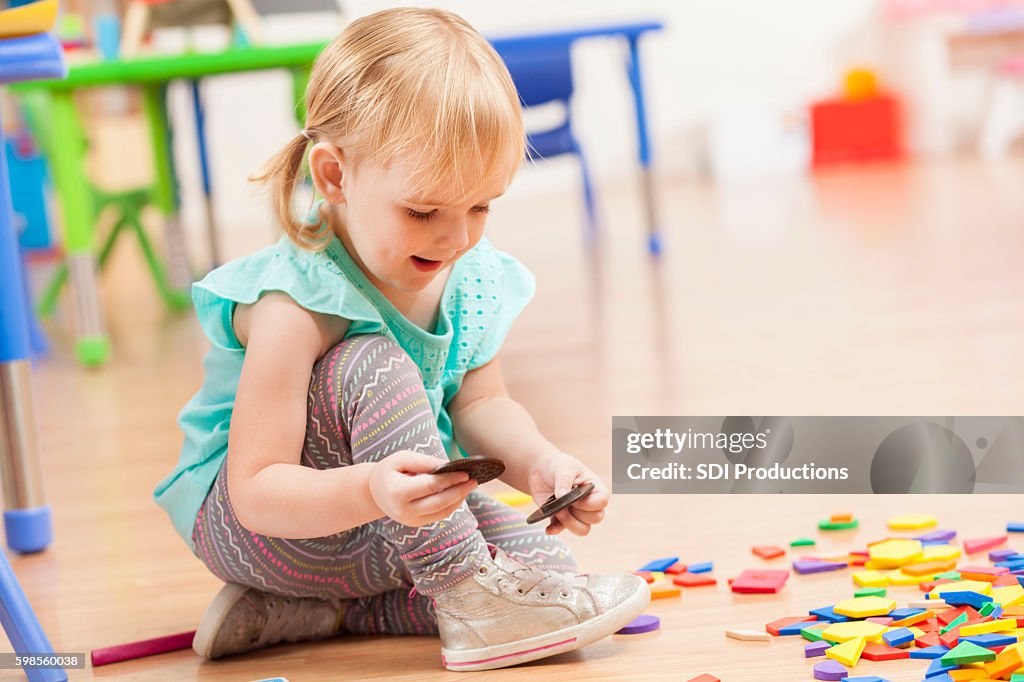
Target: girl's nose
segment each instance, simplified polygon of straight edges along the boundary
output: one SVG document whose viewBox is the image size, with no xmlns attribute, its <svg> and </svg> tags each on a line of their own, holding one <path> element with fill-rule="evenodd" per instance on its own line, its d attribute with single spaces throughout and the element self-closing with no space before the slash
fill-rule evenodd
<svg viewBox="0 0 1024 682">
<path fill-rule="evenodd" d="M 466 219 L 459 219 L 448 225 L 446 225 L 442 235 L 440 244 L 445 248 L 455 251 L 459 251 L 465 248 L 469 242 L 468 225 Z"/>
</svg>

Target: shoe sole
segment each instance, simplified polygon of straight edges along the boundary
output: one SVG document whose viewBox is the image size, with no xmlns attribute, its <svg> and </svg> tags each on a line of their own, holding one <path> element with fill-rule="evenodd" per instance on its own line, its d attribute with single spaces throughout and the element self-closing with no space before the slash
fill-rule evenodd
<svg viewBox="0 0 1024 682">
<path fill-rule="evenodd" d="M 480 671 L 507 667 L 551 656 L 581 648 L 616 632 L 639 616 L 650 602 L 650 593 L 646 583 L 641 582 L 635 594 L 613 609 L 589 621 L 553 632 L 523 640 L 470 650 L 451 650 L 442 648 L 442 662 L 445 668 L 454 671 Z"/>
<path fill-rule="evenodd" d="M 218 593 L 212 601 L 203 615 L 197 628 L 192 647 L 197 654 L 205 659 L 212 660 L 212 650 L 214 642 L 226 615 L 245 593 L 249 588 L 240 584 L 227 583 Z"/>
</svg>

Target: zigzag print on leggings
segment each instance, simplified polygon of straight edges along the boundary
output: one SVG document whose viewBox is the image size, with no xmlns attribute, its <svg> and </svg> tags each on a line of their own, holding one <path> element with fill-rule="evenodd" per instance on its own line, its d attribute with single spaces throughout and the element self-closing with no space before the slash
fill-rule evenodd
<svg viewBox="0 0 1024 682">
<path fill-rule="evenodd" d="M 347 632 L 366 634 L 436 634 L 436 623 L 431 596 L 458 582 L 488 555 L 487 542 L 503 548 L 510 554 L 552 570 L 576 572 L 575 563 L 564 543 L 539 527 L 527 525 L 521 513 L 475 490 L 449 518 L 414 529 L 385 517 L 356 528 L 321 538 L 292 540 L 265 536 L 249 531 L 239 524 L 229 498 L 225 463 L 199 513 L 193 540 L 198 557 L 221 579 L 281 595 L 351 600 L 343 618 Z M 331 350 L 316 364 L 310 385 L 307 427 L 301 465 L 325 469 L 378 460 L 401 449 L 446 458 L 416 365 L 398 346 L 379 335 L 349 338 Z"/>
</svg>

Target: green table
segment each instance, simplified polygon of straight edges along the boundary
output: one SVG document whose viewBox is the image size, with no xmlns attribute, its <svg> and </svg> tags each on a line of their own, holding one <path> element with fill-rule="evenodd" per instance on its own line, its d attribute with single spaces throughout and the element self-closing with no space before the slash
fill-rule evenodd
<svg viewBox="0 0 1024 682">
<path fill-rule="evenodd" d="M 296 99 L 301 105 L 312 62 L 327 43 L 321 41 L 299 45 L 232 48 L 220 53 L 199 53 L 90 63 L 71 66 L 67 79 L 34 81 L 16 85 L 10 89 L 22 97 L 32 115 L 40 145 L 49 162 L 60 212 L 67 267 L 43 295 L 41 306 L 44 312 L 53 309 L 60 286 L 69 278 L 76 308 L 75 353 L 81 363 L 92 367 L 104 364 L 109 354 L 109 341 L 96 276 L 119 234 L 127 228 L 136 233 L 161 297 L 174 310 L 188 306 L 188 288 L 191 280 L 178 213 L 177 187 L 170 146 L 171 138 L 165 99 L 168 84 L 176 79 L 196 82 L 204 77 L 231 73 L 284 68 L 292 71 Z M 118 194 L 98 191 L 86 178 L 84 168 L 86 140 L 73 99 L 76 90 L 113 85 L 140 87 L 155 170 L 153 185 Z M 168 257 L 166 265 L 160 260 L 145 234 L 139 216 L 143 208 L 152 204 L 165 219 Z M 114 228 L 101 245 L 94 229 L 99 211 L 112 206 L 118 215 Z"/>
</svg>

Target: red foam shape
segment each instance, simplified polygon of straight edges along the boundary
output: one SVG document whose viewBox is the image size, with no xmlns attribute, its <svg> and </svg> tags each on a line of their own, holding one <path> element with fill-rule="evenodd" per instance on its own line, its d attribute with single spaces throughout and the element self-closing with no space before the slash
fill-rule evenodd
<svg viewBox="0 0 1024 682">
<path fill-rule="evenodd" d="M 714 676 L 709 674 L 702 674 L 697 677 L 689 679 L 687 682 L 721 682 L 720 678 Z"/>
<path fill-rule="evenodd" d="M 748 569 L 731 582 L 731 590 L 736 593 L 774 593 L 779 591 L 785 584 L 789 576 L 789 572 L 785 570 L 764 570 Z"/>
<path fill-rule="evenodd" d="M 756 555 L 765 559 L 772 559 L 785 555 L 785 550 L 778 546 L 756 546 L 752 548 L 752 552 Z"/>
<path fill-rule="evenodd" d="M 811 615 L 806 616 L 784 617 L 766 624 L 765 628 L 767 632 L 775 636 L 779 636 L 780 630 L 786 626 L 801 622 L 817 621 L 817 616 Z"/>
<path fill-rule="evenodd" d="M 895 660 L 909 658 L 909 652 L 906 650 L 892 647 L 879 643 L 867 643 L 862 654 L 862 658 L 873 661 L 882 661 Z"/>
<path fill-rule="evenodd" d="M 1008 539 L 1007 535 L 965 540 L 963 544 L 964 551 L 968 554 L 974 554 L 992 549 L 1006 543 Z"/>
<path fill-rule="evenodd" d="M 685 573 L 687 569 L 687 565 L 678 561 L 677 563 L 671 566 L 664 571 L 665 574 L 674 575 Z"/>
<path fill-rule="evenodd" d="M 674 577 L 672 581 L 674 584 L 685 587 L 691 587 L 715 585 L 718 581 L 709 575 L 704 573 L 697 574 L 685 572 Z"/>
<path fill-rule="evenodd" d="M 920 648 L 924 648 L 940 645 L 939 636 L 937 632 L 933 632 L 917 637 L 915 640 L 915 645 Z"/>
</svg>

